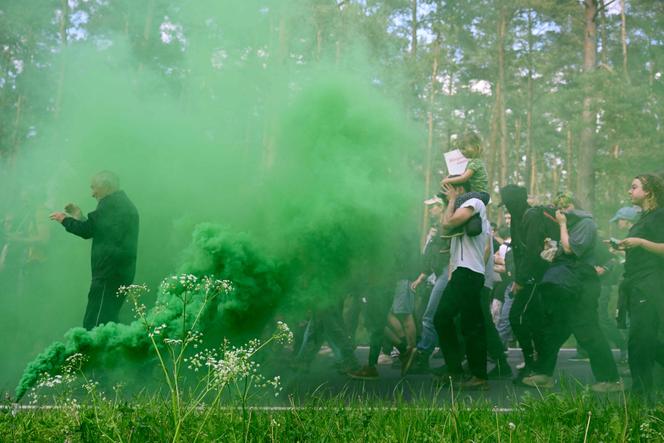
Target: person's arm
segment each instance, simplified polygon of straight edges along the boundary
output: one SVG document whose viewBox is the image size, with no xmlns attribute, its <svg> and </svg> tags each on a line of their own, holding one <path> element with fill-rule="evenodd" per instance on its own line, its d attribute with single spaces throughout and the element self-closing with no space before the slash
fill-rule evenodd
<svg viewBox="0 0 664 443">
<path fill-rule="evenodd" d="M 571 249 L 569 238 L 569 233 L 567 225 L 567 219 L 564 213 L 563 214 L 559 209 L 556 213 L 556 218 L 559 224 L 560 228 L 560 243 L 562 247 L 565 254 L 569 255 L 573 254 L 572 247 Z"/>
<path fill-rule="evenodd" d="M 467 182 L 474 174 L 474 171 L 471 169 L 466 169 L 461 175 L 454 177 L 448 177 L 442 180 L 441 185 L 450 184 L 458 184 Z"/>
<path fill-rule="evenodd" d="M 95 214 L 97 211 L 92 212 L 94 213 L 90 213 L 88 218 L 84 220 L 78 220 L 62 212 L 55 212 L 50 215 L 50 219 L 61 223 L 66 230 L 71 233 L 85 239 L 89 239 L 93 237 L 94 229 L 94 224 Z"/>
<path fill-rule="evenodd" d="M 662 257 L 664 257 L 664 243 L 656 243 L 642 238 L 634 237 L 630 237 L 621 241 L 619 245 L 621 249 L 631 249 L 639 247 L 644 249 L 647 251 Z"/>
<path fill-rule="evenodd" d="M 422 272 L 411 284 L 411 288 L 414 292 L 417 288 L 422 282 L 426 276 L 426 274 Z"/>
</svg>

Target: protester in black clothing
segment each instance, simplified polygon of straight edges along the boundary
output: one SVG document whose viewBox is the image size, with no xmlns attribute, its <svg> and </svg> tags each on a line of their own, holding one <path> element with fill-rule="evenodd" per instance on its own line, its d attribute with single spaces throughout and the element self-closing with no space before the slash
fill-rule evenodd
<svg viewBox="0 0 664 443">
<path fill-rule="evenodd" d="M 120 286 L 132 284 L 135 275 L 139 224 L 139 216 L 135 207 L 124 192 L 119 189 L 119 180 L 113 172 L 103 171 L 94 176 L 91 183 L 92 195 L 98 202 L 97 208 L 86 219 L 82 217 L 81 210 L 76 205 L 68 204 L 65 209 L 66 213 L 58 212 L 51 214 L 50 218 L 62 224 L 68 232 L 85 239 L 92 238 L 91 259 L 92 280 L 83 325 L 88 330 L 100 324 L 118 320 L 118 314 L 125 298 L 117 293 Z"/>
<path fill-rule="evenodd" d="M 593 373 L 597 381 L 590 389 L 600 392 L 617 391 L 623 389 L 612 353 L 599 325 L 597 309 L 600 292 L 600 282 L 594 266 L 597 237 L 597 228 L 590 213 L 577 209 L 578 205 L 569 194 L 559 194 L 554 202 L 557 209 L 556 218 L 560 227 L 560 242 L 552 264 L 542 278 L 540 288 L 543 311 L 541 352 L 535 365 L 536 374 L 526 377 L 522 380 L 525 385 L 548 388 L 553 386 L 552 376 L 556 365 L 559 349 L 572 333 L 580 345 L 587 351 Z"/>
<path fill-rule="evenodd" d="M 664 185 L 659 177 L 649 174 L 637 176 L 632 182 L 629 193 L 633 204 L 643 208 L 641 216 L 629 231 L 628 237 L 619 243 L 619 248 L 626 250 L 625 274 L 620 290 L 626 294 L 630 320 L 628 346 L 630 371 L 632 376 L 632 391 L 648 396 L 652 396 L 653 384 L 653 368 L 655 362 L 664 362 L 664 344 L 659 338 L 664 323 L 664 295 L 661 290 L 664 286 Z"/>
<path fill-rule="evenodd" d="M 460 381 L 463 374 L 462 363 L 462 354 L 453 320 L 460 313 L 461 332 L 464 338 L 469 369 L 472 375 L 470 379 L 461 382 L 461 388 L 472 389 L 487 389 L 487 345 L 484 321 L 481 304 L 481 293 L 485 278 L 487 255 L 491 248 L 491 229 L 486 214 L 486 204 L 479 198 L 474 197 L 463 202 L 460 206 L 449 204 L 444 213 L 442 227 L 447 230 L 454 229 L 464 225 L 474 217 L 478 216 L 479 231 L 478 235 L 469 235 L 467 231 L 452 239 L 450 264 L 451 278 L 442 295 L 434 321 L 447 367 L 449 377 Z M 463 184 L 454 186 L 446 185 L 443 190 L 449 202 L 455 202 L 458 196 L 466 192 Z"/>
<path fill-rule="evenodd" d="M 540 352 L 541 341 L 541 305 L 537 285 L 550 264 L 540 257 L 546 237 L 555 240 L 559 239 L 559 229 L 555 217 L 555 210 L 547 207 L 531 207 L 527 201 L 527 192 L 525 188 L 517 185 L 508 185 L 500 189 L 501 204 L 505 206 L 511 215 L 510 231 L 512 254 L 514 266 L 514 282 L 512 288 L 513 301 L 509 315 L 512 330 L 522 350 L 525 365 L 514 382 L 519 383 L 523 377 L 532 374 L 535 354 Z"/>
</svg>

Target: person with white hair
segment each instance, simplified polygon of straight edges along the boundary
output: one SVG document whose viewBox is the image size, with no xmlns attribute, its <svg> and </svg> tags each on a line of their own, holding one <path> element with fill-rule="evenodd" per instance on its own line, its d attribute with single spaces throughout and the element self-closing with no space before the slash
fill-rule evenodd
<svg viewBox="0 0 664 443">
<path fill-rule="evenodd" d="M 118 315 L 125 298 L 117 292 L 120 287 L 132 284 L 135 275 L 139 226 L 139 217 L 137 209 L 120 187 L 118 176 L 110 171 L 103 171 L 96 174 L 91 181 L 91 194 L 98 202 L 97 208 L 85 218 L 78 206 L 70 203 L 65 208 L 65 212 L 53 212 L 49 218 L 62 224 L 67 231 L 84 239 L 92 239 L 91 260 L 92 280 L 88 296 L 88 302 L 84 317 L 83 326 L 87 329 L 91 329 L 100 324 L 118 321 Z"/>
</svg>

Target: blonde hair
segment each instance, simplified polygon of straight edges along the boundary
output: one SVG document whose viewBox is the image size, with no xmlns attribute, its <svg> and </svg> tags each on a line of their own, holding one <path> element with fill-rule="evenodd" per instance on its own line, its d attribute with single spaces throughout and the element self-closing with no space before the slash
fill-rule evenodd
<svg viewBox="0 0 664 443">
<path fill-rule="evenodd" d="M 471 158 L 477 158 L 481 157 L 482 153 L 482 143 L 481 139 L 477 133 L 472 131 L 470 132 L 466 132 L 463 136 L 458 139 L 457 143 L 457 147 L 466 157 Z"/>
</svg>

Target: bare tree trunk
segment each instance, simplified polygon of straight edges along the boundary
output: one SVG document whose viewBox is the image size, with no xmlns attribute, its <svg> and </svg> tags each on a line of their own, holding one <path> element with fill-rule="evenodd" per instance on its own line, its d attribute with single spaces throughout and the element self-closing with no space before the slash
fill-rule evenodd
<svg viewBox="0 0 664 443">
<path fill-rule="evenodd" d="M 145 20 L 143 34 L 143 38 L 141 44 L 146 51 L 149 44 L 150 34 L 150 30 L 152 26 L 153 18 L 154 14 L 155 0 L 149 0 L 148 7 Z M 144 68 L 144 62 L 145 61 L 141 60 L 138 67 L 138 71 L 139 77 L 142 72 Z"/>
<path fill-rule="evenodd" d="M 515 160 L 512 168 L 510 168 L 512 178 L 508 181 L 513 181 L 517 184 L 520 180 L 518 176 L 518 172 L 521 168 L 519 167 L 522 156 L 521 153 L 521 118 L 517 117 L 515 121 L 515 139 L 514 144 Z"/>
<path fill-rule="evenodd" d="M 506 183 L 507 175 L 507 129 L 506 116 L 505 93 L 505 41 L 507 21 L 507 14 L 504 8 L 501 10 L 498 28 L 498 83 L 500 92 L 499 97 L 498 113 L 499 119 L 500 147 L 500 165 L 499 184 L 502 188 Z"/>
<path fill-rule="evenodd" d="M 69 7 L 68 0 L 62 0 L 62 15 L 59 26 L 59 34 L 61 47 L 60 62 L 54 109 L 54 116 L 55 120 L 58 120 L 61 110 L 64 91 L 65 73 L 66 64 L 65 59 L 66 53 Z"/>
<path fill-rule="evenodd" d="M 493 186 L 495 177 L 495 163 L 496 153 L 498 150 L 498 124 L 499 102 L 500 88 L 497 84 L 496 91 L 496 99 L 492 111 L 490 123 L 490 128 L 489 141 L 487 145 L 489 149 L 486 156 L 487 160 L 487 171 L 489 186 L 490 190 Z"/>
<path fill-rule="evenodd" d="M 536 197 L 539 193 L 539 189 L 537 181 L 538 172 L 537 163 L 537 154 L 533 150 L 531 160 L 530 177 L 530 181 L 529 194 Z"/>
<path fill-rule="evenodd" d="M 434 120 L 433 116 L 435 105 L 435 101 L 437 86 L 437 80 L 440 52 L 437 39 L 433 46 L 433 53 L 434 57 L 432 65 L 432 71 L 430 85 L 430 91 L 428 116 L 428 135 L 426 155 L 425 174 L 425 197 L 430 197 L 432 192 L 433 149 L 434 127 Z M 421 240 L 422 247 L 426 236 L 428 227 L 427 210 L 425 207 L 422 219 Z"/>
<path fill-rule="evenodd" d="M 594 159 L 596 149 L 594 143 L 594 132 L 596 116 L 593 110 L 593 89 L 587 78 L 584 93 L 582 116 L 583 129 L 581 135 L 581 141 L 578 152 L 577 196 L 582 206 L 589 210 L 593 209 L 595 190 L 595 182 Z M 587 77 L 592 73 L 596 66 L 597 46 L 597 28 L 596 19 L 598 8 L 597 0 L 584 0 L 584 16 L 585 20 L 584 37 L 584 59 L 583 70 Z"/>
<path fill-rule="evenodd" d="M 574 171 L 575 169 L 573 165 L 573 140 L 572 131 L 569 121 L 567 127 L 567 150 L 566 167 L 568 175 L 567 176 L 567 186 L 568 190 L 574 192 L 574 182 L 575 184 Z"/>
<path fill-rule="evenodd" d="M 626 19 L 625 8 L 625 0 L 620 0 L 621 22 L 621 37 L 623 64 L 623 73 L 625 80 L 629 83 L 631 82 L 628 70 L 628 64 L 627 41 Z"/>
<path fill-rule="evenodd" d="M 526 133 L 526 168 L 527 172 L 526 177 L 526 186 L 532 193 L 533 185 L 532 180 L 536 179 L 536 174 L 533 173 L 535 166 L 535 160 L 532 141 L 532 122 L 534 93 L 533 92 L 533 71 L 532 62 L 533 40 L 532 9 L 528 13 L 528 68 L 527 91 L 527 110 Z"/>
<path fill-rule="evenodd" d="M 416 57 L 417 51 L 417 41 L 418 21 L 417 17 L 418 5 L 417 0 L 411 0 L 411 50 L 410 52 L 413 59 Z"/>
</svg>

